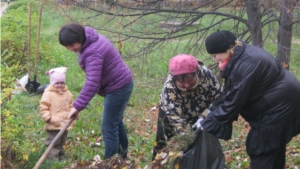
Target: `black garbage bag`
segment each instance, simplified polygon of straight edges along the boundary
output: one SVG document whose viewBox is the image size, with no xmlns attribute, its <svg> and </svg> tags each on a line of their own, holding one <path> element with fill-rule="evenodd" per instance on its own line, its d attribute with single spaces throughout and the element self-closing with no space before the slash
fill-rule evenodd
<svg viewBox="0 0 300 169">
<path fill-rule="evenodd" d="M 203 130 L 201 131 L 202 130 L 198 131 L 197 135 L 195 139 L 188 147 L 186 151 L 184 151 L 184 154 L 179 163 L 179 168 L 182 169 L 226 169 L 225 160 L 221 145 L 218 139 L 209 133 Z"/>
<path fill-rule="evenodd" d="M 39 87 L 38 87 L 36 92 L 39 94 L 43 94 L 45 89 L 49 86 L 49 84 L 45 84 L 43 85 Z"/>
</svg>

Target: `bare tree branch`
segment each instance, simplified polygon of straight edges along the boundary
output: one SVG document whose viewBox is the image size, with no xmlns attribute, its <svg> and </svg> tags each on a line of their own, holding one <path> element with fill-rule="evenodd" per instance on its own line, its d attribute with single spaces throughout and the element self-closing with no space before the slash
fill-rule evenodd
<svg viewBox="0 0 300 169">
<path fill-rule="evenodd" d="M 71 0 L 72 5 L 68 4 L 65 10 L 65 15 L 73 21 L 80 22 L 95 28 L 102 32 L 114 42 L 119 42 L 124 43 L 127 41 L 136 44 L 136 49 L 124 49 L 125 54 L 131 57 L 145 55 L 166 46 L 171 44 L 176 47 L 170 55 L 178 53 L 191 53 L 195 55 L 204 54 L 203 41 L 213 31 L 224 29 L 232 31 L 241 39 L 249 43 L 263 47 L 263 44 L 269 39 L 278 46 L 278 50 L 283 52 L 277 52 L 277 57 L 284 55 L 283 59 L 289 57 L 291 48 L 292 28 L 298 26 L 300 22 L 299 2 L 295 0 L 278 0 L 275 1 L 267 0 L 166 0 Z M 288 14 L 293 17 L 286 22 L 283 18 L 287 19 Z M 73 9 L 78 10 L 78 15 L 74 14 Z M 277 30 L 283 30 L 278 32 Z"/>
</svg>

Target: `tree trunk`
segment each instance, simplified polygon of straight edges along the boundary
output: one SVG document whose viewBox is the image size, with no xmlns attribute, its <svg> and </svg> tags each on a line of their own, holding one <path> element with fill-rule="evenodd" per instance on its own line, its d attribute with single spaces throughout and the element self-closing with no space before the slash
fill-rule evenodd
<svg viewBox="0 0 300 169">
<path fill-rule="evenodd" d="M 290 56 L 291 49 L 292 35 L 292 31 L 293 13 L 293 9 L 296 4 L 296 0 L 281 0 L 279 1 L 280 7 L 280 16 L 279 20 L 278 39 L 277 58 L 287 70 L 289 70 Z"/>
<path fill-rule="evenodd" d="M 258 0 L 246 0 L 246 7 L 248 19 L 248 27 L 250 31 L 252 44 L 258 46 L 263 47 L 262 34 L 261 16 L 260 7 L 259 9 L 259 4 Z"/>
</svg>

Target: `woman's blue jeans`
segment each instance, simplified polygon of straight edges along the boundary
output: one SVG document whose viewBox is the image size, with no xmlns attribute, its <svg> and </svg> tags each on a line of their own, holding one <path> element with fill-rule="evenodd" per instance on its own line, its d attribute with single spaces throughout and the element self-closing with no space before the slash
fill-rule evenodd
<svg viewBox="0 0 300 169">
<path fill-rule="evenodd" d="M 104 141 L 105 147 L 105 158 L 107 159 L 116 154 L 119 153 L 121 154 L 123 158 L 127 158 L 128 143 L 128 139 L 125 127 L 123 121 L 123 117 L 126 107 L 131 95 L 133 88 L 133 80 L 128 85 L 116 91 L 111 92 L 106 94 L 104 98 L 104 108 L 102 120 L 102 133 Z"/>
</svg>

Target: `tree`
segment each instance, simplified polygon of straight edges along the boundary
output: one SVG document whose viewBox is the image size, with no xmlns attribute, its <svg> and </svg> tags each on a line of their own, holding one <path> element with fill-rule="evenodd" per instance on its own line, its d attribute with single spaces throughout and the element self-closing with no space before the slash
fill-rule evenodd
<svg viewBox="0 0 300 169">
<path fill-rule="evenodd" d="M 292 37 L 293 25 L 294 23 L 298 23 L 298 25 L 300 21 L 299 18 L 298 18 L 294 20 L 294 14 L 293 10 L 296 9 L 293 7 L 297 6 L 297 2 L 293 0 L 279 0 L 280 12 L 279 20 L 278 39 L 277 57 L 283 64 L 287 69 L 289 68 L 291 47 Z M 299 2 L 298 4 L 298 17 L 299 15 Z"/>
<path fill-rule="evenodd" d="M 196 54 L 201 53 L 202 49 L 203 41 L 208 34 L 219 29 L 226 29 L 235 33 L 240 39 L 258 46 L 263 47 L 267 39 L 271 41 L 277 46 L 277 53 L 274 54 L 285 67 L 289 69 L 290 56 L 292 48 L 293 27 L 295 29 L 299 26 L 300 20 L 300 9 L 298 0 L 278 0 L 274 1 L 270 0 L 140 0 L 71 0 L 72 4 L 78 9 L 91 11 L 93 15 L 69 15 L 73 7 L 64 8 L 67 15 L 72 21 L 77 21 L 82 22 L 101 31 L 106 31 L 107 36 L 117 37 L 120 48 L 125 40 L 135 41 L 138 45 L 141 40 L 144 40 L 145 45 L 140 47 L 138 51 L 127 50 L 126 53 L 131 56 L 137 56 L 151 52 L 170 42 L 177 42 L 177 46 L 184 46 L 184 51 L 178 51 L 175 47 L 174 53 L 183 52 Z M 104 22 L 100 17 L 107 18 Z M 140 25 L 145 25 L 142 31 Z M 167 29 L 161 29 L 162 26 L 167 27 Z M 294 35 L 299 36 L 296 31 Z M 184 39 L 185 43 L 181 43 Z M 115 29 L 115 26 L 120 29 Z M 150 17 L 155 15 L 157 17 Z"/>
</svg>

